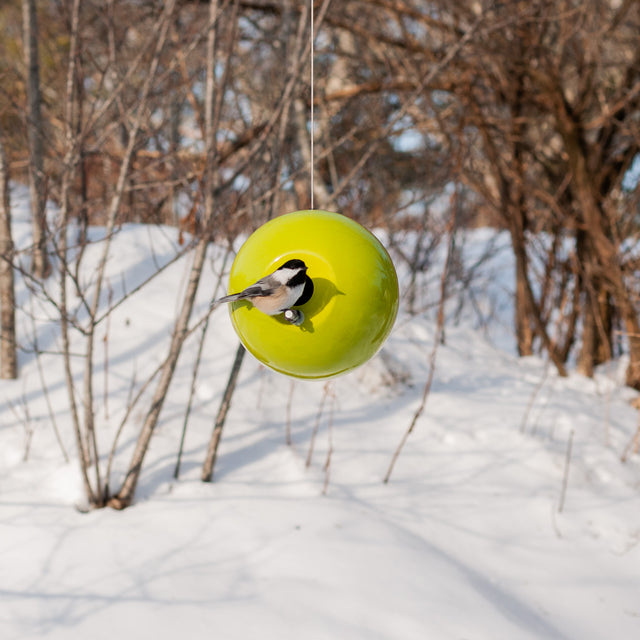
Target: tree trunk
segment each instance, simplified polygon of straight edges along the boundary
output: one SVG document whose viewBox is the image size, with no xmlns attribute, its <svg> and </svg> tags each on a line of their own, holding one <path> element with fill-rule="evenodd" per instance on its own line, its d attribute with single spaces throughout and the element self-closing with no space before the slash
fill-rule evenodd
<svg viewBox="0 0 640 640">
<path fill-rule="evenodd" d="M 17 364 L 15 326 L 15 299 L 13 265 L 14 247 L 11 232 L 11 225 L 8 166 L 2 139 L 2 133 L 0 130 L 0 379 L 13 379 L 17 377 Z"/>
<path fill-rule="evenodd" d="M 609 295 L 605 288 L 600 284 L 598 291 L 592 291 L 587 294 L 582 315 L 583 319 L 582 344 L 577 363 L 577 371 L 588 377 L 592 377 L 596 366 L 611 359 L 612 349 L 613 312 Z"/>
<path fill-rule="evenodd" d="M 33 234 L 32 274 L 39 279 L 45 278 L 50 274 L 51 268 L 46 249 L 46 217 L 45 213 L 46 195 L 44 167 L 44 134 L 42 121 L 38 45 L 38 26 L 35 0 L 22 0 L 23 14 L 24 52 L 27 69 L 27 127 L 30 159 L 29 168 Z"/>
<path fill-rule="evenodd" d="M 515 275 L 516 280 L 515 295 L 515 307 L 514 312 L 517 343 L 518 352 L 520 356 L 529 356 L 533 354 L 533 342 L 534 334 L 530 319 L 532 311 L 529 309 L 527 289 L 529 284 L 527 283 L 528 273 L 526 250 L 524 244 L 519 244 L 517 247 L 512 235 L 512 242 L 516 264 Z"/>
<path fill-rule="evenodd" d="M 602 209 L 600 199 L 593 186 L 594 180 L 590 173 L 578 130 L 564 104 L 559 100 L 562 106 L 557 108 L 556 115 L 560 131 L 563 138 L 573 178 L 572 186 L 581 214 L 583 230 L 588 239 L 589 252 L 593 255 L 587 277 L 591 280 L 585 283 L 585 288 L 590 288 L 595 294 L 594 308 L 600 306 L 601 300 L 596 299 L 602 289 L 610 296 L 611 302 L 619 311 L 624 323 L 628 340 L 630 359 L 626 375 L 626 384 L 640 391 L 640 323 L 633 299 L 633 293 L 626 284 L 624 272 L 619 259 L 619 248 L 607 228 L 607 218 Z M 612 338 L 607 336 L 608 342 Z"/>
<path fill-rule="evenodd" d="M 210 0 L 210 16 L 211 28 L 209 32 L 207 51 L 208 57 L 205 96 L 206 122 L 205 129 L 207 161 L 204 184 L 205 200 L 204 231 L 196 246 L 188 284 L 180 312 L 173 333 L 168 357 L 165 363 L 149 409 L 147 413 L 124 481 L 116 496 L 108 500 L 108 505 L 117 509 L 127 508 L 133 500 L 140 475 L 143 461 L 159 419 L 162 408 L 185 340 L 188 334 L 188 326 L 205 262 L 214 210 L 213 179 L 213 168 L 215 164 L 215 140 L 216 122 L 214 114 L 214 76 L 217 20 L 219 13 L 218 0 Z M 220 91 L 224 93 L 224 87 L 220 87 Z"/>
</svg>

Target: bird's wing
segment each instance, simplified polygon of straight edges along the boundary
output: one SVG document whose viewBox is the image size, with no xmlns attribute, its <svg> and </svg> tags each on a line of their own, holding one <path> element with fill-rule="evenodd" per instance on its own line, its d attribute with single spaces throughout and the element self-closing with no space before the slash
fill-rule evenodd
<svg viewBox="0 0 640 640">
<path fill-rule="evenodd" d="M 274 290 L 265 283 L 259 281 L 253 285 L 242 291 L 240 295 L 244 298 L 249 298 L 265 296 L 270 295 Z"/>
<path fill-rule="evenodd" d="M 269 287 L 267 283 L 259 281 L 253 285 L 238 293 L 225 296 L 215 301 L 215 304 L 218 304 L 228 302 L 232 302 L 244 299 L 248 299 L 270 295 L 273 291 L 273 289 Z"/>
</svg>

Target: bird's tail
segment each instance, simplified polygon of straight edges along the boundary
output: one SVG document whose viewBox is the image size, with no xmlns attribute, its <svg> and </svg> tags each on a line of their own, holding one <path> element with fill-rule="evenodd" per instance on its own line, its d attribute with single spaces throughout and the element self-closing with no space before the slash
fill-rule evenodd
<svg viewBox="0 0 640 640">
<path fill-rule="evenodd" d="M 233 302 L 239 300 L 244 297 L 242 292 L 237 294 L 233 294 L 225 296 L 214 301 L 213 304 L 216 305 L 224 303 Z"/>
</svg>

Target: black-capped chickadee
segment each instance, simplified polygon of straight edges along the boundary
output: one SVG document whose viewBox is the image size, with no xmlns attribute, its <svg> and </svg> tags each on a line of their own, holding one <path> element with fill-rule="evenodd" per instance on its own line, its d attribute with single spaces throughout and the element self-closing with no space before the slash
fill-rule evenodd
<svg viewBox="0 0 640 640">
<path fill-rule="evenodd" d="M 306 303 L 311 297 L 313 293 L 313 281 L 306 275 L 307 265 L 301 259 L 290 259 L 272 273 L 260 279 L 255 283 L 238 293 L 225 296 L 215 301 L 212 306 L 221 303 L 248 300 L 260 311 L 270 316 L 274 316 L 284 312 L 286 321 L 299 326 L 304 320 L 304 314 L 299 310 L 291 308 Z"/>
</svg>

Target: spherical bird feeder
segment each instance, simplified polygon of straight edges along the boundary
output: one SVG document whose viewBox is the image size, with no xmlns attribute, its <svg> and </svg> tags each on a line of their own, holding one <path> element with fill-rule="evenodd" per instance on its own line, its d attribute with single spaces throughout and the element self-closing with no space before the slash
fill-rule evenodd
<svg viewBox="0 0 640 640">
<path fill-rule="evenodd" d="M 398 282 L 393 264 L 387 252 L 374 235 L 354 221 L 340 214 L 317 210 L 292 212 L 271 220 L 254 232 L 240 249 L 231 268 L 229 293 L 241 291 L 259 279 L 272 272 L 289 259 L 298 258 L 305 262 L 314 287 L 312 297 L 298 308 L 304 313 L 304 321 L 298 326 L 287 321 L 284 315 L 269 316 L 262 313 L 246 300 L 230 303 L 229 308 L 233 326 L 243 344 L 257 359 L 278 372 L 299 378 L 314 379 L 328 378 L 355 369 L 373 356 L 387 337 L 394 323 L 398 306 Z"/>
</svg>

